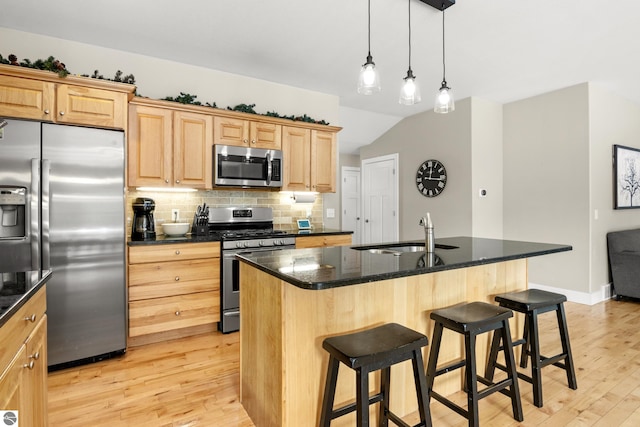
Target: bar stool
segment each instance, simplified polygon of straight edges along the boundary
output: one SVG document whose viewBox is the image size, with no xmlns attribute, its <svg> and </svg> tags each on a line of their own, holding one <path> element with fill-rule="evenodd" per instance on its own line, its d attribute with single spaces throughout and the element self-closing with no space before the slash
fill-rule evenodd
<svg viewBox="0 0 640 427">
<path fill-rule="evenodd" d="M 525 314 L 525 322 L 523 334 L 523 338 L 513 342 L 513 346 L 523 345 L 520 363 L 521 368 L 526 368 L 528 357 L 531 357 L 531 377 L 518 371 L 518 377 L 532 384 L 533 390 L 534 406 L 543 407 L 542 382 L 541 371 L 544 366 L 553 365 L 565 370 L 569 388 L 577 390 L 577 383 L 570 345 L 565 313 L 563 303 L 567 300 L 565 295 L 535 289 L 503 294 L 494 297 L 500 306 Z M 540 354 L 540 346 L 538 328 L 538 315 L 550 311 L 556 311 L 562 349 L 562 353 L 551 357 L 547 357 Z M 492 379 L 496 368 L 504 370 L 504 366 L 496 362 L 499 344 L 494 338 L 485 374 L 486 379 Z"/>
<path fill-rule="evenodd" d="M 514 420 L 523 421 L 523 413 L 520 398 L 515 364 L 509 327 L 509 320 L 513 315 L 512 311 L 498 306 L 482 302 L 473 302 L 433 311 L 430 316 L 435 322 L 434 330 L 427 369 L 427 385 L 430 391 L 430 396 L 469 420 L 469 426 L 479 426 L 478 404 L 480 399 L 499 391 L 511 398 Z M 508 378 L 496 384 L 477 375 L 476 346 L 477 335 L 495 330 L 493 335 L 504 342 L 503 350 L 507 366 Z M 433 390 L 434 379 L 438 376 L 463 367 L 465 367 L 465 377 L 464 390 L 467 394 L 467 410 Z M 451 363 L 438 369 L 436 366 L 444 328 L 464 335 L 465 347 L 465 354 L 463 360 Z M 478 391 L 478 382 L 488 386 Z"/>
<path fill-rule="evenodd" d="M 431 427 L 431 416 L 428 404 L 428 394 L 421 349 L 428 344 L 428 338 L 424 335 L 398 324 L 392 323 L 359 332 L 327 338 L 323 341 L 323 348 L 330 354 L 320 421 L 320 427 L 330 427 L 331 420 L 355 411 L 357 412 L 357 426 L 369 426 L 369 405 L 380 402 L 379 413 L 379 426 L 387 426 L 389 420 L 400 426 L 409 427 L 405 422 L 389 410 L 390 366 L 411 359 L 413 364 L 413 369 L 421 424 L 417 425 Z M 333 408 L 338 370 L 340 362 L 356 371 L 356 402 L 334 410 Z M 369 396 L 369 372 L 381 370 L 381 385 L 379 393 Z"/>
</svg>

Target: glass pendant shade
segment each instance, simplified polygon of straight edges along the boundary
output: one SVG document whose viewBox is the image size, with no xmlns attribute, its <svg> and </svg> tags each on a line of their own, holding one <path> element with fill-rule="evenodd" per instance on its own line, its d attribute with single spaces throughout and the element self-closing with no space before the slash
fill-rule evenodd
<svg viewBox="0 0 640 427">
<path fill-rule="evenodd" d="M 434 112 L 443 114 L 455 111 L 455 106 L 453 92 L 447 85 L 446 81 L 443 81 L 440 89 L 436 95 L 435 99 L 434 108 Z"/>
<path fill-rule="evenodd" d="M 400 91 L 399 103 L 405 105 L 412 105 L 421 102 L 421 96 L 419 87 L 417 84 L 416 79 L 412 72 L 411 67 L 407 72 L 407 76 L 402 80 L 404 81 Z"/>
<path fill-rule="evenodd" d="M 370 54 L 368 54 L 366 63 L 362 67 L 360 72 L 357 91 L 361 94 L 368 95 L 372 94 L 381 90 L 380 83 L 379 74 L 374 63 Z"/>
</svg>

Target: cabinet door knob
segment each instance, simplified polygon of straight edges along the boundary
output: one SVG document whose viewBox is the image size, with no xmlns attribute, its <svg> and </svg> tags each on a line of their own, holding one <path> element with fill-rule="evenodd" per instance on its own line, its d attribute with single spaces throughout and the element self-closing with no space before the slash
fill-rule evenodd
<svg viewBox="0 0 640 427">
<path fill-rule="evenodd" d="M 250 142 L 255 145 L 256 144 L 256 140 L 254 139 Z"/>
<path fill-rule="evenodd" d="M 65 112 L 63 111 L 61 111 L 59 112 L 60 116 L 64 116 Z"/>
<path fill-rule="evenodd" d="M 168 184 L 169 182 L 169 180 L 167 179 L 165 179 L 165 183 Z"/>
<path fill-rule="evenodd" d="M 22 366 L 31 370 L 34 369 L 35 365 L 35 363 L 32 359 L 28 364 L 25 364 Z"/>
<path fill-rule="evenodd" d="M 175 279 L 176 282 L 180 280 L 179 276 L 176 276 Z"/>
<path fill-rule="evenodd" d="M 180 184 L 180 180 L 176 180 L 176 184 Z"/>
<path fill-rule="evenodd" d="M 248 144 L 248 139 L 243 139 L 243 143 L 246 144 Z"/>
<path fill-rule="evenodd" d="M 27 316 L 23 319 L 26 321 L 29 321 L 33 323 L 36 321 L 36 315 L 34 314 L 30 315 L 32 316 Z"/>
<path fill-rule="evenodd" d="M 30 359 L 39 360 L 40 356 L 40 353 L 38 352 L 34 353 L 33 355 L 29 356 Z"/>
<path fill-rule="evenodd" d="M 176 311 L 175 314 L 176 316 L 180 316 L 181 312 L 180 311 Z"/>
<path fill-rule="evenodd" d="M 180 250 L 176 250 L 175 253 L 176 255 L 180 255 L 181 254 Z"/>
<path fill-rule="evenodd" d="M 50 110 L 46 109 L 44 110 L 44 114 L 49 115 L 50 114 Z"/>
</svg>

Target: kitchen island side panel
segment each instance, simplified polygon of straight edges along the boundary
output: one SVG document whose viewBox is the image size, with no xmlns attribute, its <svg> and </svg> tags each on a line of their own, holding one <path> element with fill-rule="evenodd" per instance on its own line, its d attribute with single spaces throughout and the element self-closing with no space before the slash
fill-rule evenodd
<svg viewBox="0 0 640 427">
<path fill-rule="evenodd" d="M 241 290 L 240 297 L 240 328 L 241 332 L 240 349 L 240 396 L 242 404 L 256 426 L 284 426 L 283 416 L 285 401 L 283 386 L 284 373 L 282 360 L 284 351 L 282 308 L 282 287 L 279 279 L 262 272 L 244 263 L 240 263 Z"/>
<path fill-rule="evenodd" d="M 330 336 L 354 332 L 386 323 L 396 322 L 426 334 L 431 342 L 433 324 L 429 316 L 432 310 L 464 302 L 478 301 L 493 302 L 494 294 L 527 288 L 527 259 L 521 259 L 452 270 L 321 290 L 308 290 L 297 287 L 243 263 L 241 267 L 241 306 L 246 307 L 242 317 L 241 340 L 241 363 L 242 403 L 256 425 L 313 426 L 318 424 L 329 354 L 322 348 L 322 341 Z M 407 414 L 418 410 L 411 364 L 405 362 L 392 368 L 391 395 L 391 410 L 399 414 Z M 354 400 L 355 392 L 355 373 L 341 365 L 336 393 L 335 406 Z M 463 340 L 459 335 L 445 332 L 439 358 L 440 363 L 462 356 Z M 435 386 L 441 393 L 449 394 L 461 389 L 461 371 L 437 377 Z M 477 345 L 478 363 L 481 367 L 488 351 L 490 334 L 479 339 Z M 355 425 L 355 413 L 333 420 L 332 427 Z M 518 317 L 512 322 L 512 335 L 521 330 L 522 318 Z M 377 389 L 380 377 L 378 373 L 371 375 L 371 391 Z M 371 420 L 377 419 L 377 405 L 373 405 L 370 412 Z M 265 369 L 274 372 L 266 382 Z M 430 347 L 423 349 L 425 364 Z M 283 411 L 279 414 L 268 413 L 279 408 Z M 271 328 L 280 328 L 279 334 Z"/>
</svg>

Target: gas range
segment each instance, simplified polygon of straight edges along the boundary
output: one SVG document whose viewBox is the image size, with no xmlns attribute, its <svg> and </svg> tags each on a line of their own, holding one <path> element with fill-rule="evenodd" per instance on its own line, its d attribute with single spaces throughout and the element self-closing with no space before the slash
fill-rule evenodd
<svg viewBox="0 0 640 427">
<path fill-rule="evenodd" d="M 209 231 L 211 235 L 218 236 L 222 242 L 222 250 L 257 248 L 269 248 L 295 245 L 295 237 L 281 230 L 274 230 L 273 225 L 273 214 L 271 208 L 263 207 L 232 207 L 228 208 L 212 208 L 209 213 Z"/>
<path fill-rule="evenodd" d="M 220 239 L 222 244 L 221 281 L 221 314 L 220 330 L 225 333 L 239 330 L 239 318 L 240 314 L 239 305 L 239 262 L 236 258 L 236 254 L 243 252 L 250 252 L 295 248 L 295 237 L 283 231 L 273 229 L 273 214 L 271 208 L 263 207 L 232 207 L 228 208 L 211 208 L 209 212 L 209 231 L 211 235 L 217 235 Z"/>
</svg>

